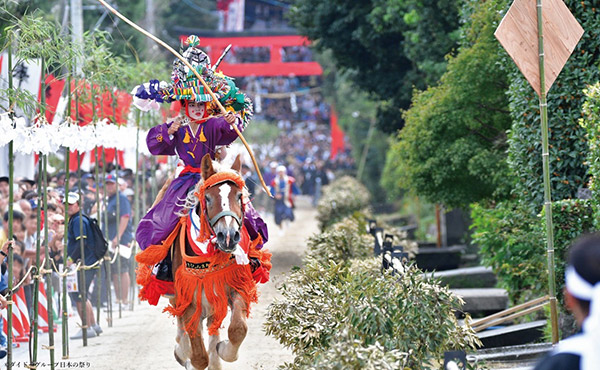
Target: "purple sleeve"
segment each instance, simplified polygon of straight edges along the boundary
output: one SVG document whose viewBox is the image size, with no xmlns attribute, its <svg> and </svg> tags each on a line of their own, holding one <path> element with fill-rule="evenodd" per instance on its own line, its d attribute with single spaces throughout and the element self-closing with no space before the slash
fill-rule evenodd
<svg viewBox="0 0 600 370">
<path fill-rule="evenodd" d="M 215 126 L 216 141 L 216 145 L 229 145 L 238 138 L 238 135 L 228 122 L 222 117 L 213 118 Z M 243 126 L 242 121 L 238 116 L 236 119 L 236 124 L 240 132 L 243 131 Z"/>
<path fill-rule="evenodd" d="M 171 140 L 168 133 L 168 129 L 170 126 L 170 124 L 164 123 L 154 127 L 149 130 L 146 140 L 149 151 L 154 155 L 175 155 L 175 140 Z"/>
</svg>

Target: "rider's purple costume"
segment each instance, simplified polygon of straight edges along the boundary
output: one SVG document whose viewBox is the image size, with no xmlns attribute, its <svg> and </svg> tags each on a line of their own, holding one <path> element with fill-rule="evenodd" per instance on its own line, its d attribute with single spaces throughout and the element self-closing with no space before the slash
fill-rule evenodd
<svg viewBox="0 0 600 370">
<path fill-rule="evenodd" d="M 182 126 L 170 137 L 167 130 L 172 123 L 164 123 L 151 128 L 146 139 L 149 150 L 153 155 L 178 155 L 185 165 L 196 168 L 200 168 L 202 157 L 208 153 L 214 159 L 216 145 L 229 145 L 237 138 L 237 134 L 226 120 L 221 117 L 217 117 L 200 124 L 198 131 L 194 137 L 189 126 Z M 181 175 L 173 180 L 161 201 L 147 213 L 139 223 L 136 233 L 136 239 L 141 249 L 146 249 L 149 245 L 160 244 L 173 230 L 179 219 L 178 213 L 182 207 L 177 205 L 182 203 L 188 192 L 201 178 L 201 172 L 189 172 L 183 171 Z M 245 216 L 244 223 L 252 240 L 260 234 L 265 243 L 268 238 L 267 225 L 249 203 L 245 210 Z M 241 122 L 238 118 L 238 128 L 241 132 L 243 127 Z"/>
</svg>

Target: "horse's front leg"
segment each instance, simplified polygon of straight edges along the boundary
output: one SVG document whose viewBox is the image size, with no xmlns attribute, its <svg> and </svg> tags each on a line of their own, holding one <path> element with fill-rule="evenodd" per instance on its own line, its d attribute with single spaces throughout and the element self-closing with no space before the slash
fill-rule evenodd
<svg viewBox="0 0 600 370">
<path fill-rule="evenodd" d="M 178 363 L 184 367 L 187 367 L 187 363 L 190 357 L 191 353 L 191 346 L 189 337 L 184 329 L 184 324 L 181 318 L 177 318 L 177 332 L 176 341 L 177 343 L 174 350 L 174 355 Z"/>
<path fill-rule="evenodd" d="M 220 336 L 218 331 L 216 335 L 210 335 L 209 338 L 208 350 L 209 358 L 209 370 L 221 370 L 221 365 L 220 358 L 217 352 L 217 345 L 220 341 Z M 207 327 L 211 327 L 214 317 L 215 316 L 210 316 L 207 320 Z"/>
<path fill-rule="evenodd" d="M 209 357 L 204 344 L 202 333 L 203 330 L 202 325 L 202 318 L 194 334 L 189 336 L 191 347 L 191 352 L 190 361 L 186 367 L 189 370 L 202 370 L 209 366 Z M 189 322 L 196 309 L 196 304 L 192 303 L 181 317 L 184 323 Z M 197 292 L 194 295 L 193 302 L 196 302 L 196 296 Z"/>
<path fill-rule="evenodd" d="M 236 361 L 238 357 L 238 351 L 247 333 L 247 326 L 246 319 L 247 315 L 245 302 L 243 300 L 237 293 L 234 293 L 232 297 L 232 306 L 231 321 L 228 330 L 228 339 L 218 343 L 217 346 L 217 351 L 219 355 L 224 361 L 231 362 Z"/>
</svg>

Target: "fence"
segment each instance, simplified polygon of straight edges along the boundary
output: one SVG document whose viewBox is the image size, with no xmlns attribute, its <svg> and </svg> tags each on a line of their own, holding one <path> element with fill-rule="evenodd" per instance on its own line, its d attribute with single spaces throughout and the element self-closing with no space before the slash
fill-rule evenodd
<svg viewBox="0 0 600 370">
<path fill-rule="evenodd" d="M 393 275 L 397 273 L 402 274 L 405 270 L 405 266 L 408 262 L 408 253 L 404 252 L 403 246 L 393 245 L 394 236 L 391 234 L 385 234 L 383 228 L 377 226 L 376 220 L 370 219 L 367 222 L 367 232 L 374 236 L 374 256 L 382 256 L 382 271 L 389 269 L 391 269 Z"/>
</svg>

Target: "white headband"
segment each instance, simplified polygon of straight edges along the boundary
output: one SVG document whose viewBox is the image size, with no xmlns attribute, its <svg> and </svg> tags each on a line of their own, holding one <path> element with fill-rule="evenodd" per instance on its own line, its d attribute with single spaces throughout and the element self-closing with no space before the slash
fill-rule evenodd
<svg viewBox="0 0 600 370">
<path fill-rule="evenodd" d="M 566 271 L 565 276 L 566 288 L 571 294 L 577 298 L 584 300 L 591 301 L 593 297 L 594 286 L 581 277 L 572 266 L 569 266 Z"/>
<path fill-rule="evenodd" d="M 585 370 L 597 370 L 600 363 L 600 282 L 593 285 L 588 282 L 579 275 L 572 266 L 568 266 L 565 274 L 566 288 L 572 295 L 579 299 L 590 301 L 590 310 L 582 325 L 583 333 L 579 336 L 579 340 L 562 342 L 558 349 L 564 352 L 569 352 L 581 355 L 580 369 Z"/>
</svg>

